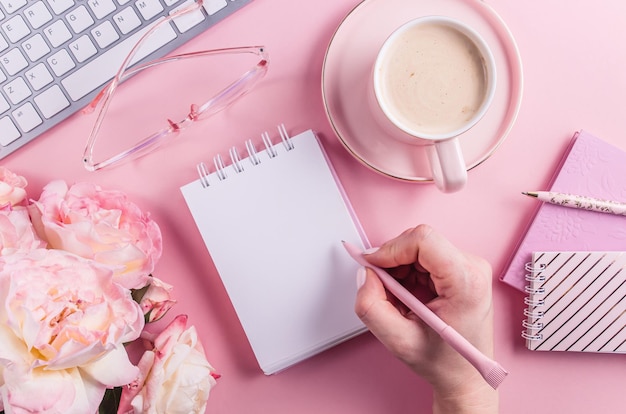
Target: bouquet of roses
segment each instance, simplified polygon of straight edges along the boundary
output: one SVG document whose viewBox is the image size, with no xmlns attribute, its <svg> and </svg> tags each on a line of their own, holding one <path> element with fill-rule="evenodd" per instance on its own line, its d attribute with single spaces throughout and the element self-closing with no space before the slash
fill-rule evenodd
<svg viewBox="0 0 626 414">
<path fill-rule="evenodd" d="M 78 183 L 69 187 L 64 181 L 54 181 L 47 184 L 38 200 L 29 200 L 25 188 L 27 183 L 24 178 L 0 166 L 0 412 L 11 413 L 168 413 L 191 413 L 204 412 L 211 388 L 215 385 L 217 376 L 206 358 L 194 326 L 187 328 L 187 316 L 179 315 L 158 334 L 143 328 L 164 316 L 175 302 L 171 297 L 172 287 L 151 275 L 162 252 L 161 232 L 157 224 L 119 191 L 107 191 L 88 183 Z M 143 353 L 137 365 L 132 364 L 126 349 L 130 343 L 141 345 Z"/>
</svg>

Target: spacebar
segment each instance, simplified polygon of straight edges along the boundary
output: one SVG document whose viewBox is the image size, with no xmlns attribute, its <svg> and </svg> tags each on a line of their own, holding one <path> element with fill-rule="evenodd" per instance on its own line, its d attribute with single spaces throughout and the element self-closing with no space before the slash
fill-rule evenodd
<svg viewBox="0 0 626 414">
<path fill-rule="evenodd" d="M 142 35 L 158 22 L 157 21 L 131 36 L 77 70 L 61 81 L 73 102 L 78 100 L 110 80 L 116 73 L 122 64 L 125 58 Z M 141 47 L 133 59 L 132 63 L 136 62 L 176 38 L 176 34 L 169 22 L 155 31 L 145 42 Z"/>
</svg>

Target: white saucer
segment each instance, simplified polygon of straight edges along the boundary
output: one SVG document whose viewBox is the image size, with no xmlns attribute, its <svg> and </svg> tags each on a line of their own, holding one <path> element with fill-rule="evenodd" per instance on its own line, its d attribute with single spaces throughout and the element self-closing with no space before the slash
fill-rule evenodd
<svg viewBox="0 0 626 414">
<path fill-rule="evenodd" d="M 486 41 L 494 54 L 498 79 L 495 97 L 488 111 L 480 122 L 471 129 L 460 136 L 461 144 L 468 170 L 480 164 L 492 154 L 508 134 L 517 116 L 521 103 L 523 84 L 522 65 L 516 43 L 509 30 L 500 17 L 487 4 L 479 0 L 364 0 L 347 15 L 336 31 L 327 49 L 322 70 L 322 94 L 327 115 L 335 132 L 342 143 L 359 161 L 376 171 L 387 176 L 407 181 L 426 182 L 432 181 L 424 147 L 407 144 L 392 138 L 383 138 L 385 133 L 371 114 L 367 98 L 368 80 L 379 48 L 392 31 L 402 24 L 417 17 L 429 15 L 444 15 L 461 21 L 473 27 Z"/>
</svg>

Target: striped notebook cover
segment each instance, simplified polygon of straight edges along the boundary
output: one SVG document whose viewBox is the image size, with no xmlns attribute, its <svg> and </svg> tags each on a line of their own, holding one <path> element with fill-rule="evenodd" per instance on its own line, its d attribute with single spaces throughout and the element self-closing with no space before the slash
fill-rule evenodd
<svg viewBox="0 0 626 414">
<path fill-rule="evenodd" d="M 611 251 L 607 252 L 575 251 L 577 252 L 534 252 L 531 261 L 526 266 L 527 293 L 523 336 L 528 349 L 542 351 L 568 351 L 614 353 L 626 353 L 626 252 Z"/>
</svg>

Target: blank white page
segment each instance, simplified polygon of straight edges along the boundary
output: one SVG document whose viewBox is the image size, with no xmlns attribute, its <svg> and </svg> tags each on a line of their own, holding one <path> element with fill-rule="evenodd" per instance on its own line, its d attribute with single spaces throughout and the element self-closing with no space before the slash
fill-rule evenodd
<svg viewBox="0 0 626 414">
<path fill-rule="evenodd" d="M 366 248 L 368 243 L 315 134 L 309 130 L 291 138 L 294 149 L 287 150 L 283 142 L 274 145 L 276 156 L 271 158 L 265 148 L 256 151 L 259 163 L 255 166 L 251 157 L 241 159 L 239 173 L 232 164 L 223 169 L 227 177 L 220 181 L 217 171 L 211 173 L 205 178 L 209 184 L 205 189 L 200 179 L 181 187 L 182 192 L 263 372 L 272 374 L 360 333 L 365 329 L 353 310 L 356 291 L 355 276 L 358 266 L 343 249 L 341 241 L 345 240 Z"/>
</svg>

